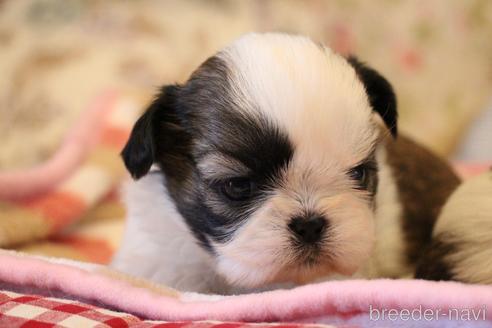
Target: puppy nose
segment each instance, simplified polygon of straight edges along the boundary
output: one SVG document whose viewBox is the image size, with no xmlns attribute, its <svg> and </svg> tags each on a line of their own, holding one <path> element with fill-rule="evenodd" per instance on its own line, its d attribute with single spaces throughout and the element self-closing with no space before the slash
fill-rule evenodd
<svg viewBox="0 0 492 328">
<path fill-rule="evenodd" d="M 294 217 L 291 221 L 288 226 L 296 235 L 301 241 L 308 243 L 314 243 L 320 240 L 325 229 L 327 224 L 326 220 L 323 216 L 315 215 L 316 216 L 302 217 Z"/>
</svg>

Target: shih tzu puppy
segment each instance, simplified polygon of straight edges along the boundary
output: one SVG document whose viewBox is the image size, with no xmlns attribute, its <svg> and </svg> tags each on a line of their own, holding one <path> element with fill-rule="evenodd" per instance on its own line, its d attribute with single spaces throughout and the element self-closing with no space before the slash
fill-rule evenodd
<svg viewBox="0 0 492 328">
<path fill-rule="evenodd" d="M 428 248 L 423 258 L 427 262 L 423 265 L 418 265 L 417 276 L 428 279 L 437 280 L 445 279 L 478 284 L 492 284 L 492 167 L 489 171 L 467 180 L 453 193 L 445 204 L 440 214 L 433 230 L 432 243 Z"/>
<path fill-rule="evenodd" d="M 421 253 L 430 244 L 433 225 L 442 204 L 460 181 L 447 164 L 420 146 L 397 134 L 397 106 L 392 87 L 379 73 L 352 57 L 347 59 L 304 37 L 279 34 L 249 34 L 239 39 L 203 63 L 183 85 L 165 86 L 135 125 L 128 142 L 122 153 L 125 164 L 134 179 L 126 188 L 128 223 L 122 246 L 112 264 L 114 268 L 186 291 L 224 293 L 232 293 L 272 287 L 278 284 L 299 284 L 337 277 L 397 277 L 413 275 Z"/>
</svg>

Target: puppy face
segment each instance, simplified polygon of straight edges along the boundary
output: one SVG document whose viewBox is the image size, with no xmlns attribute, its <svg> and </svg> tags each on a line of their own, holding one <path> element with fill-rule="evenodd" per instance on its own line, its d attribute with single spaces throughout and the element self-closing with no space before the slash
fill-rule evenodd
<svg viewBox="0 0 492 328">
<path fill-rule="evenodd" d="M 196 70 L 185 85 L 165 87 L 136 125 L 123 154 L 126 166 L 136 179 L 146 174 L 153 163 L 157 163 L 163 171 L 167 188 L 178 209 L 198 242 L 215 257 L 218 271 L 234 285 L 256 288 L 267 283 L 288 281 L 303 282 L 333 273 L 351 274 L 368 258 L 373 244 L 373 198 L 377 190 L 377 167 L 375 153 L 382 130 L 378 121 L 382 119 L 392 133 L 396 134 L 396 108 L 394 95 L 388 82 L 377 73 L 353 59 L 345 59 L 305 38 L 274 34 L 252 34 L 244 37 L 209 59 Z"/>
</svg>

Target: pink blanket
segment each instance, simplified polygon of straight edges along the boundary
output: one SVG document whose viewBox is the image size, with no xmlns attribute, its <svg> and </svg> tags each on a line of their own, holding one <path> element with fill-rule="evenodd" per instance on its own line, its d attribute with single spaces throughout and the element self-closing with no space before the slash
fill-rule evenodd
<svg viewBox="0 0 492 328">
<path fill-rule="evenodd" d="M 180 292 L 126 276 L 110 270 L 103 266 L 50 258 L 30 257 L 16 252 L 0 251 L 0 289 L 18 292 L 80 300 L 86 302 L 133 314 L 146 319 L 178 321 L 189 320 L 217 320 L 259 322 L 290 322 L 329 323 L 345 327 L 492 327 L 492 314 L 486 310 L 492 309 L 492 286 L 468 285 L 452 282 L 433 282 L 412 280 L 334 281 L 304 286 L 289 290 L 280 290 L 247 295 L 231 296 L 206 295 Z"/>
</svg>

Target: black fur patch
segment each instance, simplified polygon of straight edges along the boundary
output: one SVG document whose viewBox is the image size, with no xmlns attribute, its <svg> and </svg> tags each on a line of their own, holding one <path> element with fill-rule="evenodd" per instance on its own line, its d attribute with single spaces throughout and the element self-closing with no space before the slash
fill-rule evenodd
<svg viewBox="0 0 492 328">
<path fill-rule="evenodd" d="M 133 128 L 130 137 L 121 154 L 126 167 L 134 179 L 138 179 L 146 174 L 149 170 L 154 161 L 154 156 L 155 150 L 153 134 L 154 126 L 153 119 L 154 121 L 154 113 L 156 109 L 153 105 L 146 112 L 145 114 L 138 119 Z"/>
<path fill-rule="evenodd" d="M 238 203 L 226 200 L 200 173 L 195 165 L 188 176 L 186 180 L 176 180 L 173 176 L 168 175 L 170 193 L 188 224 L 204 245 L 208 245 L 207 237 L 221 243 L 229 240 L 235 230 L 248 217 L 250 213 L 261 205 L 267 193 L 276 186 L 281 170 L 288 165 L 293 153 L 293 149 L 286 136 L 275 127 L 269 125 L 264 121 L 257 121 L 241 118 L 230 113 L 226 120 L 225 115 L 220 123 L 200 135 L 199 145 L 195 145 L 193 150 L 195 161 L 205 154 L 219 152 L 240 162 L 249 169 L 250 173 L 247 177 L 255 183 L 258 189 L 252 198 L 246 201 Z M 217 208 L 217 202 L 221 202 L 220 208 L 225 208 L 228 214 L 224 216 Z M 237 139 L 237 134 L 243 137 Z M 165 171 L 169 170 L 163 167 Z"/>
<path fill-rule="evenodd" d="M 382 118 L 385 124 L 395 138 L 397 135 L 397 118 L 398 118 L 396 97 L 390 83 L 375 70 L 358 61 L 356 57 L 351 56 L 347 60 L 354 68 L 359 78 L 363 83 L 369 98 L 369 101 L 373 110 L 377 112 Z"/>
</svg>

